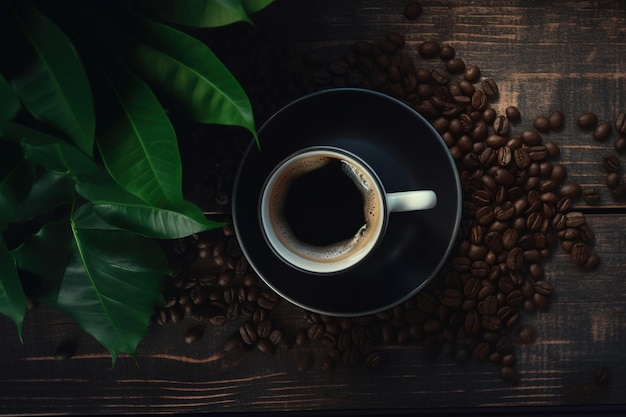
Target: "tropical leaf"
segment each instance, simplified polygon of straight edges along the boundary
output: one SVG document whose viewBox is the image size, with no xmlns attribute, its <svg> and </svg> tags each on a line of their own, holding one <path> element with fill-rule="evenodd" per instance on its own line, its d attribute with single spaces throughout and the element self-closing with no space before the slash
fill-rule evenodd
<svg viewBox="0 0 626 417">
<path fill-rule="evenodd" d="M 21 342 L 22 338 L 22 326 L 24 317 L 27 307 L 27 300 L 20 282 L 16 267 L 14 258 L 8 250 L 4 242 L 0 239 L 0 312 L 10 318 L 17 326 L 18 334 Z"/>
<path fill-rule="evenodd" d="M 265 8 L 274 2 L 274 0 L 241 0 L 242 5 L 248 14 L 252 14 L 257 12 Z"/>
<path fill-rule="evenodd" d="M 80 195 L 93 203 L 93 208 L 104 221 L 118 228 L 132 231 L 142 236 L 161 239 L 168 239 L 185 237 L 203 231 L 209 230 L 223 226 L 222 223 L 208 220 L 197 206 L 187 201 L 172 207 L 165 208 L 155 207 L 139 199 L 122 188 L 109 177 L 106 172 L 101 172 L 100 175 L 93 176 L 89 181 L 79 182 L 76 187 Z"/>
<path fill-rule="evenodd" d="M 138 73 L 166 97 L 173 111 L 184 115 L 202 123 L 241 126 L 248 130 L 257 138 L 252 107 L 248 97 L 240 84 L 214 53 L 202 42 L 182 32 L 165 25 L 153 22 L 147 19 L 136 17 L 120 25 L 125 35 L 119 39 L 117 46 L 126 59 Z"/>
<path fill-rule="evenodd" d="M 45 171 L 33 184 L 29 194 L 19 207 L 12 222 L 21 222 L 33 219 L 37 216 L 45 214 L 62 205 L 71 203 L 72 199 L 76 194 L 75 187 L 75 183 L 69 176 L 49 171 Z"/>
<path fill-rule="evenodd" d="M 59 138 L 37 130 L 14 123 L 9 123 L 5 128 L 3 134 L 7 137 L 21 142 L 23 152 L 27 159 L 40 165 L 52 171 L 69 175 L 76 178 L 86 178 L 96 173 L 99 169 L 97 164 L 86 154 L 75 146 Z"/>
<path fill-rule="evenodd" d="M 2 130 L 3 126 L 17 114 L 21 106 L 19 99 L 11 86 L 0 73 L 0 131 Z"/>
<path fill-rule="evenodd" d="M 186 237 L 196 233 L 221 227 L 223 223 L 208 220 L 198 207 L 188 202 L 180 206 L 171 209 L 163 208 L 157 208 L 147 205 L 133 205 L 110 202 L 98 202 L 93 205 L 96 213 L 106 222 L 122 229 L 129 230 L 143 236 L 161 239 L 169 239 Z"/>
<path fill-rule="evenodd" d="M 30 190 L 35 178 L 35 165 L 25 159 L 18 145 L 14 143 L 0 139 L 0 231 L 4 230 L 9 223 L 13 220 L 19 206 L 26 198 Z"/>
<path fill-rule="evenodd" d="M 56 297 L 62 284 L 64 275 L 69 259 L 73 240 L 69 218 L 46 224 L 35 234 L 26 238 L 18 248 L 12 252 L 19 270 L 28 272 L 38 280 L 30 286 L 30 291 L 35 299 L 45 303 L 52 304 Z"/>
<path fill-rule="evenodd" d="M 182 166 L 175 132 L 168 117 L 151 89 L 142 81 L 125 68 L 122 63 L 93 59 L 93 70 L 98 72 L 98 80 L 94 88 L 97 100 L 98 123 L 97 128 L 97 144 L 106 168 L 118 184 L 141 199 L 155 206 L 163 206 L 182 202 Z"/>
<path fill-rule="evenodd" d="M 156 0 L 149 0 L 143 2 L 143 6 L 146 11 L 157 16 L 165 21 L 176 24 L 194 27 L 210 28 L 224 26 L 237 22 L 245 22 L 252 23 L 248 15 L 262 9 L 273 2 L 273 0 Z"/>
<path fill-rule="evenodd" d="M 72 43 L 58 26 L 28 2 L 3 2 L 0 6 L 0 27 L 0 50 L 7 59 L 2 60 L 4 73 L 11 83 L 26 108 L 35 118 L 53 126 L 69 139 L 82 151 L 88 155 L 93 155 L 95 124 L 93 101 L 89 82 L 83 65 Z"/>
<path fill-rule="evenodd" d="M 134 357 L 137 345 L 146 333 L 155 305 L 161 300 L 160 289 L 162 278 L 169 272 L 166 260 L 161 250 L 154 241 L 140 237 L 133 233 L 117 229 L 102 221 L 92 209 L 91 205 L 84 205 L 74 213 L 70 222 L 55 224 L 54 230 L 47 228 L 37 235 L 35 242 L 26 242 L 16 256 L 22 264 L 28 265 L 63 241 L 62 249 L 56 249 L 56 256 L 62 256 L 63 249 L 67 248 L 68 263 L 61 273 L 57 270 L 50 271 L 44 268 L 30 267 L 30 271 L 39 275 L 46 284 L 47 291 L 43 301 L 72 317 L 83 329 L 101 343 L 110 352 L 114 365 L 120 353 L 126 353 Z"/>
</svg>

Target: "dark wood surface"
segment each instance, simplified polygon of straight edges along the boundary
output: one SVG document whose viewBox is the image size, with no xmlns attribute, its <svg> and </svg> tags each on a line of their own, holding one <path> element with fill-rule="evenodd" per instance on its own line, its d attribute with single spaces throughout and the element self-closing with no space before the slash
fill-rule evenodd
<svg viewBox="0 0 626 417">
<path fill-rule="evenodd" d="M 0 317 L 0 415 L 63 414 L 151 414 L 329 410 L 435 410 L 484 407 L 484 412 L 502 407 L 579 407 L 596 406 L 605 411 L 624 410 L 626 387 L 626 202 L 613 200 L 605 184 L 601 158 L 613 152 L 614 133 L 606 142 L 598 143 L 575 125 L 577 114 L 593 110 L 601 120 L 613 121 L 626 105 L 626 2 L 601 1 L 421 1 L 425 13 L 414 23 L 401 16 L 406 0 L 279 0 L 256 17 L 257 26 L 270 42 L 293 41 L 304 45 L 345 52 L 355 40 L 379 40 L 392 30 L 406 35 L 406 49 L 416 56 L 416 47 L 426 39 L 454 45 L 458 57 L 481 68 L 483 75 L 497 80 L 500 90 L 499 100 L 492 104 L 500 113 L 509 105 L 517 106 L 524 116 L 518 126 L 531 126 L 533 118 L 559 108 L 566 115 L 565 129 L 548 136 L 561 147 L 561 162 L 568 168 L 568 181 L 599 188 L 602 200 L 592 207 L 576 201 L 596 235 L 594 250 L 603 260 L 595 271 L 583 271 L 573 265 L 565 251 L 559 250 L 543 265 L 555 289 L 549 310 L 523 316 L 522 321 L 537 328 L 537 343 L 516 348 L 521 381 L 513 385 L 498 378 L 499 367 L 474 361 L 462 365 L 446 357 L 430 358 L 419 344 L 379 347 L 383 360 L 375 370 L 363 366 L 339 368 L 332 372 L 322 372 L 317 365 L 307 372 L 296 371 L 297 349 L 270 355 L 254 350 L 235 357 L 222 353 L 221 345 L 237 324 L 211 329 L 197 344 L 185 345 L 181 336 L 188 323 L 152 326 L 138 349 L 138 366 L 131 358 L 122 357 L 113 369 L 107 352 L 66 317 L 44 307 L 28 313 L 24 325 L 24 345 L 18 342 L 12 322 Z M 78 341 L 76 353 L 70 360 L 56 361 L 54 354 L 60 344 L 69 339 Z M 301 311 L 283 301 L 274 315 L 294 324 L 301 320 Z M 595 388 L 592 373 L 603 366 L 610 371 L 610 382 Z"/>
</svg>

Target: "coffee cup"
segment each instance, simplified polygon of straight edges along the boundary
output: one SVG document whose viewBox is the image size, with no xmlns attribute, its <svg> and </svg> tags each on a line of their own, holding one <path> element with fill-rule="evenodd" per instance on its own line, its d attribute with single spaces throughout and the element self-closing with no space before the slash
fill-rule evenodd
<svg viewBox="0 0 626 417">
<path fill-rule="evenodd" d="M 350 151 L 333 146 L 312 146 L 300 150 L 281 160 L 270 173 L 262 187 L 259 210 L 259 219 L 265 240 L 277 257 L 290 266 L 307 273 L 320 274 L 330 274 L 342 272 L 359 264 L 371 253 L 384 236 L 388 222 L 394 222 L 392 213 L 433 209 L 437 203 L 437 194 L 432 190 L 409 190 L 397 192 L 387 192 L 378 175 L 364 159 Z"/>
</svg>

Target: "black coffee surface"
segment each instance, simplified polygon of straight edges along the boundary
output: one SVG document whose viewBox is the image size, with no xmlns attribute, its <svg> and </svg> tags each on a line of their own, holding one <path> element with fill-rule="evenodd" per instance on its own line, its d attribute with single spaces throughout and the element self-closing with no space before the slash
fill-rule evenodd
<svg viewBox="0 0 626 417">
<path fill-rule="evenodd" d="M 297 238 L 305 243 L 320 246 L 326 246 L 353 237 L 365 223 L 364 212 L 364 201 L 361 193 L 351 178 L 343 172 L 341 160 L 332 158 L 330 162 L 321 168 L 307 173 L 297 178 L 290 187 L 285 203 L 284 212 L 285 218 Z"/>
</svg>

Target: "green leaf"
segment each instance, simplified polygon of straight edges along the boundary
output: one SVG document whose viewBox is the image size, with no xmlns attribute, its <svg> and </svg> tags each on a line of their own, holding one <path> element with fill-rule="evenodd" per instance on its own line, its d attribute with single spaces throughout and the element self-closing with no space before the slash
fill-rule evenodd
<svg viewBox="0 0 626 417">
<path fill-rule="evenodd" d="M 86 154 L 75 146 L 61 139 L 43 132 L 13 123 L 9 123 L 5 128 L 3 134 L 7 137 L 21 141 L 23 152 L 27 159 L 36 163 L 52 171 L 70 175 L 76 178 L 83 178 L 91 176 L 99 170 L 98 165 Z"/>
<path fill-rule="evenodd" d="M 105 62 L 101 60 L 92 62 L 94 70 L 99 72 L 99 81 L 95 89 L 99 121 L 97 127 L 97 144 L 106 167 L 113 178 L 126 190 L 152 205 L 161 206 L 180 203 L 183 199 L 182 194 L 182 168 L 176 135 L 169 119 L 152 90 L 142 81 L 125 68 L 121 62 Z"/>
<path fill-rule="evenodd" d="M 37 277 L 37 282 L 31 286 L 32 296 L 42 302 L 52 304 L 62 284 L 64 274 L 69 260 L 73 237 L 69 217 L 63 220 L 46 224 L 35 234 L 27 238 L 13 253 L 18 270 L 26 271 Z"/>
<path fill-rule="evenodd" d="M 248 15 L 262 9 L 273 2 L 273 0 L 161 0 L 149 0 L 142 3 L 144 9 L 151 13 L 168 22 L 187 26 L 207 28 L 218 27 L 228 25 L 237 22 L 246 22 L 251 23 L 250 19 Z"/>
<path fill-rule="evenodd" d="M 248 14 L 252 14 L 257 12 L 263 9 L 268 6 L 274 2 L 274 0 L 241 0 L 242 5 Z"/>
<path fill-rule="evenodd" d="M 101 174 L 93 177 L 88 181 L 78 183 L 76 187 L 79 194 L 93 203 L 93 209 L 106 222 L 121 229 L 129 230 L 146 237 L 166 239 L 186 237 L 199 232 L 213 229 L 224 226 L 220 223 L 208 220 L 200 209 L 192 203 L 185 201 L 175 206 L 162 208 L 153 206 L 139 199 L 122 188 L 109 177 L 104 171 Z"/>
<path fill-rule="evenodd" d="M 0 20 L 0 50 L 5 58 L 3 60 L 5 73 L 26 108 L 34 117 L 55 127 L 87 155 L 93 155 L 93 148 L 95 125 L 94 109 L 90 85 L 83 65 L 72 43 L 58 26 L 28 2 L 3 2 L 4 6 L 0 6 L 0 15 L 5 15 Z"/>
<path fill-rule="evenodd" d="M 19 279 L 14 258 L 8 250 L 4 242 L 0 238 L 0 312 L 8 317 L 14 322 L 17 327 L 19 339 L 22 341 L 22 326 L 24 317 L 27 307 L 27 300 Z"/>
<path fill-rule="evenodd" d="M 35 165 L 25 159 L 18 145 L 14 143 L 5 141 L 0 139 L 0 231 L 4 230 L 9 223 L 13 220 L 19 206 L 26 198 L 29 193 L 35 178 Z"/>
<path fill-rule="evenodd" d="M 246 127 L 256 139 L 253 111 L 248 96 L 235 78 L 214 53 L 202 42 L 182 32 L 162 24 L 138 17 L 122 25 L 126 36 L 122 37 L 117 46 L 138 73 L 168 98 L 172 103 L 172 110 L 192 118 L 197 122 Z"/>
<path fill-rule="evenodd" d="M 11 86 L 0 73 L 0 132 L 5 124 L 13 118 L 18 112 L 21 106 L 19 99 Z"/>
<path fill-rule="evenodd" d="M 45 214 L 62 205 L 71 203 L 72 199 L 76 194 L 74 181 L 66 175 L 48 171 L 45 171 L 34 183 L 28 195 L 19 207 L 13 221 L 20 222 L 30 220 L 39 215 Z"/>
<path fill-rule="evenodd" d="M 117 229 L 102 221 L 92 209 L 91 205 L 84 205 L 75 212 L 71 220 L 48 225 L 32 240 L 27 242 L 16 252 L 16 259 L 20 259 L 20 265 L 30 266 L 29 271 L 38 274 L 46 284 L 46 295 L 42 301 L 69 315 L 88 333 L 101 343 L 110 352 L 114 365 L 121 352 L 134 356 L 137 345 L 146 333 L 155 305 L 161 300 L 160 287 L 162 278 L 169 272 L 167 262 L 161 250 L 154 241 L 140 237 L 133 233 Z M 57 264 L 64 266 L 60 272 L 58 268 L 50 270 L 49 265 L 55 261 L 48 256 L 51 251 L 57 258 Z M 32 259 L 42 259 L 42 266 L 31 266 Z"/>
<path fill-rule="evenodd" d="M 196 233 L 222 227 L 223 223 L 215 222 L 207 219 L 198 207 L 188 202 L 173 208 L 156 208 L 145 204 L 141 205 L 134 205 L 112 202 L 99 202 L 94 204 L 94 210 L 103 220 L 119 228 L 132 231 L 143 236 L 162 239 L 169 239 L 186 237 Z"/>
</svg>

